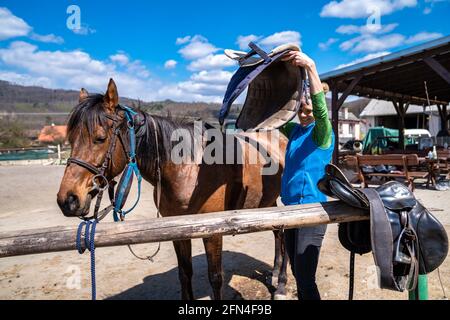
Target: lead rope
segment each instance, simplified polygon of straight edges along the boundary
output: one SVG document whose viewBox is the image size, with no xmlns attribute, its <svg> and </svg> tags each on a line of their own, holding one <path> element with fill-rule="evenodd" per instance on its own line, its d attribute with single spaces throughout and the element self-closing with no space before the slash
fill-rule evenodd
<svg viewBox="0 0 450 320">
<path fill-rule="evenodd" d="M 157 155 L 156 162 L 157 185 L 156 186 L 157 200 L 156 198 L 157 214 L 157 218 L 160 218 L 160 209 L 161 187 L 161 179 L 160 162 L 160 158 L 158 142 L 158 133 L 156 124 L 152 116 L 151 118 L 155 131 L 155 135 L 156 155 Z M 133 256 L 140 260 L 147 260 L 151 262 L 154 262 L 154 257 L 159 253 L 161 246 L 161 242 L 159 242 L 157 250 L 152 255 L 145 257 L 141 257 L 136 254 L 131 247 L 131 245 L 128 245 L 128 248 L 130 252 L 131 252 Z"/>
<path fill-rule="evenodd" d="M 78 228 L 77 232 L 76 243 L 76 247 L 79 253 L 83 254 L 87 248 L 91 254 L 91 280 L 92 296 L 92 300 L 96 300 L 96 287 L 95 252 L 95 238 L 96 226 L 98 222 L 97 220 L 90 220 L 81 222 Z M 85 226 L 84 237 L 84 246 L 82 246 L 81 241 L 81 236 L 83 228 Z"/>
</svg>

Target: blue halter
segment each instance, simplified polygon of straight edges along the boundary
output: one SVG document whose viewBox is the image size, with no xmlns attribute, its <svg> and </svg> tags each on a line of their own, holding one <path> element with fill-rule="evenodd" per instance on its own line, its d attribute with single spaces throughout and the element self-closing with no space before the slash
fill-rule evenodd
<svg viewBox="0 0 450 320">
<path fill-rule="evenodd" d="M 125 168 L 121 179 L 118 185 L 113 204 L 114 205 L 113 212 L 114 222 L 123 221 L 126 215 L 135 209 L 140 199 L 142 177 L 139 170 L 136 159 L 136 135 L 134 121 L 134 117 L 138 114 L 128 106 L 119 105 L 120 108 L 125 111 L 125 115 L 127 120 L 129 140 L 128 163 Z M 136 176 L 138 183 L 138 196 L 133 206 L 127 210 L 123 210 L 129 192 L 133 181 L 133 176 Z"/>
</svg>

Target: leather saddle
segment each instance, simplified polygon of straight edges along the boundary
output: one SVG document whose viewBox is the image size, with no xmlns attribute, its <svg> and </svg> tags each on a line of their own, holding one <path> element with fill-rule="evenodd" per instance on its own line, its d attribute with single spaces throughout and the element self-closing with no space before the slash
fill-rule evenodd
<svg viewBox="0 0 450 320">
<path fill-rule="evenodd" d="M 398 291 L 415 290 L 417 285 L 418 274 L 427 274 L 439 267 L 445 259 L 448 253 L 448 239 L 446 231 L 442 225 L 421 203 L 417 201 L 414 195 L 404 184 L 393 181 L 384 184 L 377 188 L 355 189 L 338 167 L 330 164 L 326 168 L 326 172 L 323 178 L 318 183 L 319 190 L 328 196 L 341 200 L 349 205 L 368 210 L 370 215 L 370 221 L 343 223 L 339 224 L 339 240 L 344 247 L 351 252 L 354 259 L 354 253 L 363 254 L 372 252 L 377 269 L 380 288 Z"/>
</svg>

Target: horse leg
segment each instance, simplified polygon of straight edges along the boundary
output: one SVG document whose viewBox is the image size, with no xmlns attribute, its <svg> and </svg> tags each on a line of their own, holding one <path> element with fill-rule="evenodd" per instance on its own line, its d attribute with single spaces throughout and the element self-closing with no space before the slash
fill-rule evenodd
<svg viewBox="0 0 450 320">
<path fill-rule="evenodd" d="M 181 286 L 181 300 L 194 300 L 192 285 L 192 278 L 193 272 L 192 263 L 192 259 L 191 240 L 185 240 L 181 241 L 173 241 L 174 247 L 176 252 L 178 263 L 179 279 Z"/>
<path fill-rule="evenodd" d="M 274 230 L 273 233 L 274 233 L 275 243 L 275 250 L 274 263 L 271 277 L 271 281 L 270 283 L 273 287 L 277 287 L 281 268 L 282 260 L 282 255 L 281 250 L 283 238 L 283 234 L 282 230 Z"/>
<path fill-rule="evenodd" d="M 287 251 L 285 245 L 284 230 L 281 230 L 281 253 L 282 261 L 278 279 L 278 284 L 277 289 L 274 294 L 274 300 L 286 300 L 286 295 L 287 273 L 287 266 L 289 259 Z"/>
<path fill-rule="evenodd" d="M 223 281 L 222 262 L 222 236 L 214 236 L 212 237 L 203 239 L 205 249 L 207 258 L 208 266 L 208 274 L 209 280 L 213 290 L 214 300 L 222 300 L 222 285 Z"/>
</svg>

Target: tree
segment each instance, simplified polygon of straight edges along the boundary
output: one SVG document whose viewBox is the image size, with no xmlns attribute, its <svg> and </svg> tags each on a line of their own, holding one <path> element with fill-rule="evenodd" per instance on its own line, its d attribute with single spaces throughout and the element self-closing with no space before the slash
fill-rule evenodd
<svg viewBox="0 0 450 320">
<path fill-rule="evenodd" d="M 15 148 L 26 147 L 30 145 L 31 141 L 27 138 L 23 124 L 18 121 L 2 119 L 0 122 L 0 148 Z"/>
</svg>

